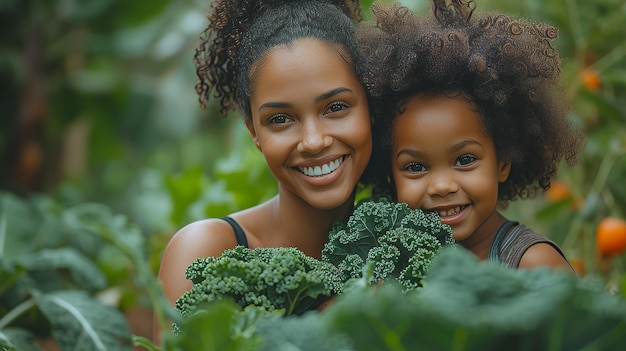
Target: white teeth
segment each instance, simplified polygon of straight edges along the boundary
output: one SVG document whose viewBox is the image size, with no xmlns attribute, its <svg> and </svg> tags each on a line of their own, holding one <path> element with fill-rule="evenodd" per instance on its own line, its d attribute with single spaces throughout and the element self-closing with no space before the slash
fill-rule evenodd
<svg viewBox="0 0 626 351">
<path fill-rule="evenodd" d="M 461 206 L 457 206 L 457 207 L 451 209 L 438 211 L 440 217 L 444 217 L 453 215 L 461 211 Z"/>
<path fill-rule="evenodd" d="M 329 164 L 324 164 L 320 166 L 308 167 L 297 167 L 301 172 L 308 176 L 322 176 L 334 172 L 342 163 L 345 157 L 341 157 L 328 163 Z"/>
</svg>

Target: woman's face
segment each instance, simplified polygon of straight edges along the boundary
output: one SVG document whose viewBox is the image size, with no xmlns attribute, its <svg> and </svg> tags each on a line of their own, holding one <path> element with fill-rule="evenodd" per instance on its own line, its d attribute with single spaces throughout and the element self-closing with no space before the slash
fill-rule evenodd
<svg viewBox="0 0 626 351">
<path fill-rule="evenodd" d="M 272 172 L 278 181 L 281 192 L 300 198 L 311 206 L 320 209 L 330 209 L 338 207 L 350 200 L 356 185 L 370 158 L 372 146 L 369 110 L 364 90 L 349 64 L 345 61 L 335 47 L 317 40 L 308 38 L 296 41 L 293 45 L 277 47 L 268 52 L 252 69 L 251 120 L 246 123 L 256 144 L 263 154 Z"/>
</svg>

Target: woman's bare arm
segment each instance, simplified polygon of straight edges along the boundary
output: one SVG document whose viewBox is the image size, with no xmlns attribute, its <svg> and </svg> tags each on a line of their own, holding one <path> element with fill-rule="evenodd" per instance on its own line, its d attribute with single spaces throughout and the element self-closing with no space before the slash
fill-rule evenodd
<svg viewBox="0 0 626 351">
<path fill-rule="evenodd" d="M 161 262 L 159 273 L 159 277 L 164 293 L 170 303 L 173 307 L 177 299 L 192 288 L 192 282 L 185 278 L 186 268 L 197 258 L 212 256 L 218 256 L 227 249 L 234 248 L 237 243 L 232 228 L 225 221 L 218 219 L 208 219 L 189 224 L 176 233 L 169 242 L 164 252 Z M 153 329 L 153 340 L 156 344 L 160 344 L 161 329 L 171 327 L 160 325 L 155 318 Z"/>
</svg>

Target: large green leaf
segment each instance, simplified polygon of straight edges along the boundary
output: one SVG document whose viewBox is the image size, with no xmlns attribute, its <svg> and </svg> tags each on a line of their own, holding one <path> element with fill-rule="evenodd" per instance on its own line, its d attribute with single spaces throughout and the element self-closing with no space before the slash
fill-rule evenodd
<svg viewBox="0 0 626 351">
<path fill-rule="evenodd" d="M 244 330 L 237 330 L 237 325 L 242 322 L 241 308 L 231 300 L 225 298 L 224 300 L 214 301 L 205 306 L 204 310 L 183 321 L 181 327 L 186 332 L 179 334 L 168 334 L 164 340 L 165 350 L 170 351 L 234 351 L 257 350 L 258 340 L 257 338 Z M 257 319 L 263 316 L 256 316 Z"/>
<path fill-rule="evenodd" d="M 12 194 L 4 192 L 0 192 L 0 257 L 8 263 L 23 255 L 33 251 L 33 247 L 39 243 L 44 239 L 40 234 L 39 230 L 40 226 L 43 221 L 43 217 L 35 207 L 31 204 Z"/>
<path fill-rule="evenodd" d="M 0 330 L 0 350 L 5 351 L 37 351 L 42 350 L 33 343 L 34 335 L 28 331 L 24 329 L 11 328 L 8 328 Z"/>
<path fill-rule="evenodd" d="M 106 278 L 98 267 L 88 258 L 76 250 L 70 247 L 55 249 L 45 249 L 41 250 L 36 253 L 22 257 L 19 261 L 30 271 L 46 271 L 46 272 L 63 270 L 69 272 L 74 282 L 78 287 L 89 291 L 94 291 L 106 287 Z M 54 278 L 55 274 L 50 274 L 49 277 Z"/>
<path fill-rule="evenodd" d="M 131 350 L 131 332 L 123 314 L 114 308 L 103 304 L 81 291 L 61 291 L 47 294 L 37 292 L 33 293 L 38 306 L 52 325 L 54 338 L 62 350 L 119 351 Z"/>
</svg>

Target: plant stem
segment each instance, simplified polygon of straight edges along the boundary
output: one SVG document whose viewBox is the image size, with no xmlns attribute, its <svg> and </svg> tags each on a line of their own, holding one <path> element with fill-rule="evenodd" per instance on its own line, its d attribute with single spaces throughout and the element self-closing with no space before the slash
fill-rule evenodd
<svg viewBox="0 0 626 351">
<path fill-rule="evenodd" d="M 588 351 L 606 349 L 618 342 L 619 339 L 623 337 L 623 336 L 626 331 L 626 322 L 622 322 L 607 331 L 592 342 L 579 350 L 580 351 Z"/>
<path fill-rule="evenodd" d="M 608 152 L 602 161 L 598 171 L 587 194 L 596 194 L 599 196 L 608 178 L 610 172 L 615 162 L 621 153 Z M 579 212 L 574 218 L 569 231 L 563 242 L 563 248 L 566 249 L 571 246 L 577 237 L 582 227 L 584 220 Z"/>
<path fill-rule="evenodd" d="M 0 330 L 8 325 L 14 320 L 30 308 L 35 305 L 35 301 L 32 297 L 11 310 L 5 316 L 0 319 Z"/>
<path fill-rule="evenodd" d="M 1 217 L 0 218 L 0 258 L 2 258 L 4 254 L 4 245 L 6 237 L 6 213 L 3 213 Z"/>
<path fill-rule="evenodd" d="M 601 73 L 606 70 L 619 61 L 626 55 L 626 40 L 620 44 L 614 48 L 607 54 L 593 64 L 592 63 L 592 67 L 599 73 Z"/>
<path fill-rule="evenodd" d="M 455 351 L 462 351 L 466 349 L 467 340 L 469 335 L 469 333 L 467 329 L 461 327 L 454 329 L 452 344 L 452 350 Z"/>
<path fill-rule="evenodd" d="M 574 38 L 575 48 L 575 54 L 578 60 L 582 63 L 584 63 L 584 56 L 586 49 L 586 43 L 580 25 L 580 16 L 578 8 L 577 0 L 566 0 L 569 18 L 569 24 Z"/>
</svg>

